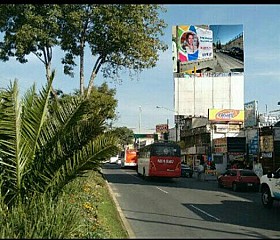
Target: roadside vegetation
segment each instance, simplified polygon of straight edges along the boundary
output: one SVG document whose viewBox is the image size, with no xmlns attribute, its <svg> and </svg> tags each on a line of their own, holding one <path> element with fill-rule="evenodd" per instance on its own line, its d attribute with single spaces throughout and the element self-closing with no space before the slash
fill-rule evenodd
<svg viewBox="0 0 280 240">
<path fill-rule="evenodd" d="M 67 239 L 71 238 L 76 239 L 106 239 L 110 238 L 115 239 L 125 239 L 129 238 L 127 232 L 122 223 L 118 212 L 108 190 L 106 183 L 99 171 L 88 171 L 83 177 L 77 178 L 66 186 L 64 190 L 60 195 L 58 201 L 54 201 L 44 196 L 38 196 L 27 204 L 17 206 L 9 211 L 5 210 L 4 205 L 1 203 L 0 220 L 1 227 L 0 234 L 1 239 L 6 239 L 10 238 L 17 239 L 23 238 L 32 239 L 42 239 L 46 238 L 63 239 Z"/>
<path fill-rule="evenodd" d="M 116 108 L 115 89 L 109 89 L 105 81 L 99 88 L 92 83 L 99 71 L 103 72 L 103 77 L 121 81 L 119 73 L 127 69 L 131 78 L 133 72 L 139 73 L 144 69 L 154 67 L 159 57 L 158 52 L 168 47 L 160 41 L 159 36 L 163 35 L 164 21 L 158 18 L 160 8 L 156 5 L 110 4 L 106 5 L 84 4 L 5 4 L 0 6 L 0 31 L 2 35 L 0 42 L 0 60 L 6 62 L 13 58 L 21 63 L 28 63 L 28 55 L 34 55 L 45 66 L 46 84 L 38 93 L 35 82 L 20 98 L 18 83 L 16 79 L 6 88 L 0 90 L 0 238 L 126 238 L 127 234 L 121 224 L 120 219 L 102 176 L 99 171 L 103 161 L 119 152 L 123 144 L 131 141 L 133 132 L 125 127 L 119 129 L 112 126 L 113 121 L 117 119 Z M 55 72 L 52 68 L 52 52 L 55 47 L 64 53 L 63 61 L 64 73 L 74 77 L 74 66 L 79 65 L 80 89 L 72 94 L 64 94 L 62 90 L 53 89 Z M 84 57 L 86 49 L 90 50 L 92 56 L 96 61 L 93 66 L 88 86 L 84 87 Z M 77 57 L 80 64 L 75 63 Z"/>
</svg>

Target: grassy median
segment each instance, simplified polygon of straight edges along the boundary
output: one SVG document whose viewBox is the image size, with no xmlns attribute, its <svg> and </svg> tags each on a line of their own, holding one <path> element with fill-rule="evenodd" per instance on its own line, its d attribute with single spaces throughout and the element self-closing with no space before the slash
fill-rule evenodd
<svg viewBox="0 0 280 240">
<path fill-rule="evenodd" d="M 111 195 L 105 180 L 100 172 L 91 170 L 86 172 L 83 176 L 76 178 L 66 186 L 56 199 L 51 198 L 47 195 L 41 194 L 36 194 L 30 199 L 11 208 L 7 208 L 2 199 L 0 196 L 0 238 L 3 239 L 92 239 L 108 239 L 129 238 L 127 230 L 124 227 L 112 196 Z"/>
<path fill-rule="evenodd" d="M 126 230 L 124 227 L 114 202 L 107 187 L 106 182 L 101 173 L 97 171 L 88 171 L 83 177 L 75 179 L 65 190 L 65 195 L 63 196 L 79 210 L 79 213 L 84 222 L 81 222 L 81 228 L 71 237 L 78 238 L 129 238 Z"/>
</svg>

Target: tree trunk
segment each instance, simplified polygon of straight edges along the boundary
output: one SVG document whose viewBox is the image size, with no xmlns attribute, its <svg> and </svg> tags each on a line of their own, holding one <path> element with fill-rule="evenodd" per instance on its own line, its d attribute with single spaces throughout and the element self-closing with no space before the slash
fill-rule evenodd
<svg viewBox="0 0 280 240">
<path fill-rule="evenodd" d="M 80 95 L 83 96 L 84 94 L 84 44 L 82 41 L 81 45 L 80 60 Z"/>
<path fill-rule="evenodd" d="M 87 98 L 89 98 L 91 92 L 93 87 L 94 80 L 96 76 L 96 73 L 94 69 L 92 72 L 88 86 L 87 93 Z"/>
<path fill-rule="evenodd" d="M 45 66 L 46 72 L 46 77 L 48 82 L 50 82 L 51 74 L 51 65 L 49 61 Z M 52 86 L 51 87 L 51 91 L 53 95 L 55 98 L 56 99 L 57 99 L 57 95 L 55 90 L 54 90 Z"/>
</svg>

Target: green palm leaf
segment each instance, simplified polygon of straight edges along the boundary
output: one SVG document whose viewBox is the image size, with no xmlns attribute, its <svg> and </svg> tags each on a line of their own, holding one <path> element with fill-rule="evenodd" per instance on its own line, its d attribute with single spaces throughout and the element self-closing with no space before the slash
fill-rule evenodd
<svg viewBox="0 0 280 240">
<path fill-rule="evenodd" d="M 27 163 L 31 163 L 34 158 L 39 134 L 47 112 L 48 98 L 53 77 L 44 90 L 40 93 L 40 97 L 35 97 L 34 87 L 25 94 L 25 101 L 21 104 L 19 97 L 19 93 L 17 80 L 14 81 L 7 90 L 2 92 L 1 96 L 0 143 L 1 156 L 2 160 L 0 161 L 2 174 L 1 175 L 4 182 L 2 186 L 2 192 L 7 193 L 6 202 L 10 202 L 20 198 L 22 194 L 27 191 L 24 181 L 24 175 L 30 171 Z"/>
<path fill-rule="evenodd" d="M 66 164 L 62 165 L 58 170 L 51 175 L 49 179 L 45 179 L 48 184 L 45 189 L 48 190 L 52 190 L 57 193 L 61 189 L 74 178 L 83 174 L 87 170 L 97 169 L 101 163 L 101 159 L 106 158 L 115 154 L 119 151 L 119 148 L 117 147 L 119 139 L 113 135 L 109 133 L 104 133 L 106 134 L 99 135 L 95 140 L 90 142 L 81 149 L 76 152 L 72 157 L 67 159 Z"/>
</svg>

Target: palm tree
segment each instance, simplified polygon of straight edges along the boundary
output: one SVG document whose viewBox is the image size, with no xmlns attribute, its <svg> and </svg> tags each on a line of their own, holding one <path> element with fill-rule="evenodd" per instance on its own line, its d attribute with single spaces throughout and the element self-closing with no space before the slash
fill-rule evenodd
<svg viewBox="0 0 280 240">
<path fill-rule="evenodd" d="M 76 96 L 62 100 L 56 99 L 50 100 L 50 96 L 51 88 L 54 77 L 54 71 L 52 74 L 51 79 L 41 91 L 37 95 L 35 89 L 35 84 L 27 91 L 20 101 L 17 79 L 5 90 L 0 91 L 0 182 L 2 182 L 0 195 L 3 202 L 9 207 L 27 201 L 36 193 L 50 193 L 52 198 L 55 198 L 65 185 L 74 178 L 82 175 L 87 170 L 96 169 L 101 165 L 101 160 L 117 153 L 119 140 L 113 133 L 105 131 L 105 119 L 99 116 L 98 111 L 93 109 L 89 112 L 90 100 L 80 96 Z"/>
</svg>

